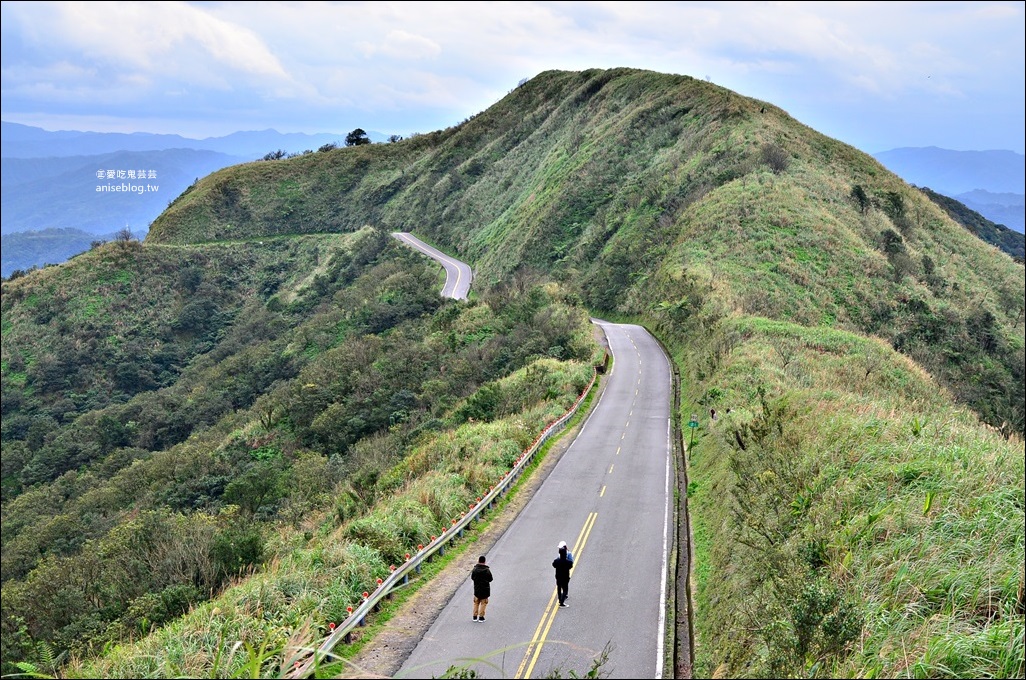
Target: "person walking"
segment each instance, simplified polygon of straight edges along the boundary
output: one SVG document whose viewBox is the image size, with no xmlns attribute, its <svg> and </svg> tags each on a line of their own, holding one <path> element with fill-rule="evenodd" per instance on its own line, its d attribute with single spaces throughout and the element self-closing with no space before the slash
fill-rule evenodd
<svg viewBox="0 0 1026 680">
<path fill-rule="evenodd" d="M 485 612 L 490 596 L 490 584 L 493 580 L 493 576 L 489 566 L 487 565 L 485 556 L 481 555 L 471 571 L 471 577 L 474 588 L 473 621 L 481 622 L 485 622 Z"/>
<path fill-rule="evenodd" d="M 555 576 L 559 606 L 564 608 L 569 606 L 566 602 L 569 580 L 570 582 L 570 572 L 573 567 L 573 561 L 567 558 L 568 549 L 564 546 L 559 548 L 559 556 L 551 563 L 555 571 Z"/>
<path fill-rule="evenodd" d="M 561 540 L 557 546 L 557 550 L 562 548 L 566 548 L 566 555 L 568 560 L 572 563 L 574 562 L 574 557 L 573 553 L 569 549 L 565 541 Z M 568 583 L 565 592 L 564 602 L 569 598 L 568 587 Z"/>
</svg>

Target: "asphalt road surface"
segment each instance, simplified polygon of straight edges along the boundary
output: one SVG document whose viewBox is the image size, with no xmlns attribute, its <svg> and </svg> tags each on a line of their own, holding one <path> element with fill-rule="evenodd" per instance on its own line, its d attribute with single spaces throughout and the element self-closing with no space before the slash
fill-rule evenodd
<svg viewBox="0 0 1026 680">
<path fill-rule="evenodd" d="M 427 255 L 442 264 L 446 272 L 446 282 L 441 293 L 443 297 L 466 300 L 473 277 L 471 268 L 466 264 L 450 257 L 418 239 L 411 234 L 402 232 L 395 232 L 392 236 L 413 248 Z"/>
<path fill-rule="evenodd" d="M 440 677 L 452 666 L 473 670 L 481 678 L 540 678 L 551 674 L 583 676 L 605 652 L 609 652 L 600 671 L 605 678 L 661 678 L 668 667 L 663 660 L 672 652 L 672 638 L 667 640 L 667 591 L 671 584 L 668 570 L 673 538 L 673 470 L 670 439 L 671 367 L 662 348 L 643 327 L 597 321 L 606 335 L 614 361 L 605 388 L 575 439 L 510 528 L 495 543 L 487 556 L 494 578 L 485 622 L 472 621 L 472 584 L 468 576 L 477 556 L 467 554 L 467 578 L 403 664 L 396 678 Z M 560 540 L 565 540 L 576 557 L 569 588 L 568 608 L 557 607 L 553 564 Z"/>
</svg>

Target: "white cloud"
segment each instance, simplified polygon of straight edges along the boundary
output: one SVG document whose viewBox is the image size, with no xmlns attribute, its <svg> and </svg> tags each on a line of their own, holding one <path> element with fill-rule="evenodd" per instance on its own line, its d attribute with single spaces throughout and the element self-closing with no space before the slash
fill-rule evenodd
<svg viewBox="0 0 1026 680">
<path fill-rule="evenodd" d="M 9 3 L 8 12 L 22 23 L 39 47 L 49 45 L 59 52 L 74 53 L 89 62 L 100 65 L 113 72 L 132 71 L 155 76 L 171 76 L 184 80 L 194 78 L 200 82 L 211 82 L 210 72 L 244 74 L 276 81 L 289 79 L 288 74 L 258 35 L 243 27 L 216 17 L 195 6 L 180 2 L 61 2 L 57 3 Z"/>
<path fill-rule="evenodd" d="M 442 51 L 441 47 L 435 42 L 422 36 L 417 35 L 401 30 L 391 30 L 385 37 L 384 41 L 378 45 L 367 42 L 357 43 L 357 47 L 363 52 L 364 56 L 368 58 L 381 55 L 396 59 L 420 60 L 438 56 Z"/>
<path fill-rule="evenodd" d="M 266 121 L 265 127 L 301 126 L 308 132 L 343 128 L 356 116 L 364 129 L 374 129 L 375 120 L 386 121 L 400 132 L 450 125 L 491 105 L 523 79 L 551 69 L 575 70 L 626 66 L 706 78 L 746 95 L 771 101 L 827 134 L 862 126 L 861 134 L 885 135 L 891 119 L 914 118 L 907 128 L 926 131 L 931 113 L 942 107 L 966 106 L 965 126 L 988 127 L 978 122 L 983 110 L 1004 109 L 1012 119 L 1023 118 L 1023 2 L 617 2 L 230 2 L 4 3 L 4 108 L 30 106 L 32 91 L 46 107 L 46 90 L 14 72 L 31 73 L 65 101 L 80 96 L 87 103 L 90 91 L 125 101 L 138 86 L 138 106 L 195 103 L 195 117 L 210 109 Z M 10 69 L 7 60 L 20 40 L 32 61 Z M 81 65 L 82 76 L 63 70 L 68 63 Z M 963 136 L 969 130 L 952 130 L 945 134 Z M 1021 148 L 1022 131 L 1013 139 Z"/>
</svg>

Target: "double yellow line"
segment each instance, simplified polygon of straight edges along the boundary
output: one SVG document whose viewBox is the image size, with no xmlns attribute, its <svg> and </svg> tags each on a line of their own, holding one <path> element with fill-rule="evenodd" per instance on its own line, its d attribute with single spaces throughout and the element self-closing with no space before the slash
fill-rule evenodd
<svg viewBox="0 0 1026 680">
<path fill-rule="evenodd" d="M 558 607 L 556 590 L 554 589 L 551 597 L 530 643 L 527 648 L 524 658 L 520 664 L 514 678 L 529 678 L 539 658 L 544 642 L 553 623 Z M 597 513 L 593 512 L 589 515 L 572 548 L 575 569 L 578 564 L 597 517 Z"/>
</svg>

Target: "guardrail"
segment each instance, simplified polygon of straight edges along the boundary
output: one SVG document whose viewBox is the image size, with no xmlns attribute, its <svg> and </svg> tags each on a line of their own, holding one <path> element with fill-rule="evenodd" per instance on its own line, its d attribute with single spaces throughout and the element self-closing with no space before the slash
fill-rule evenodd
<svg viewBox="0 0 1026 680">
<path fill-rule="evenodd" d="M 298 663 L 291 677 L 306 677 L 327 658 L 340 641 L 348 641 L 352 632 L 365 623 L 366 616 L 375 610 L 379 602 L 387 597 L 398 584 L 407 582 L 412 571 L 419 573 L 421 565 L 436 554 L 444 555 L 445 546 L 462 536 L 465 528 L 493 505 L 498 497 L 509 490 L 546 440 L 566 427 L 567 422 L 573 417 L 594 385 L 598 375 L 596 369 L 590 382 L 572 406 L 558 419 L 547 426 L 529 448 L 524 450 L 512 467 L 484 496 L 479 499 L 457 518 L 453 518 L 450 525 L 438 536 L 434 536 L 427 546 L 418 546 L 417 554 L 410 556 L 400 567 L 392 566 L 390 575 L 384 579 L 378 579 L 377 588 L 372 592 L 363 592 L 363 602 L 354 609 L 350 607 L 347 619 L 340 625 L 336 626 L 325 640 L 305 663 Z"/>
</svg>

